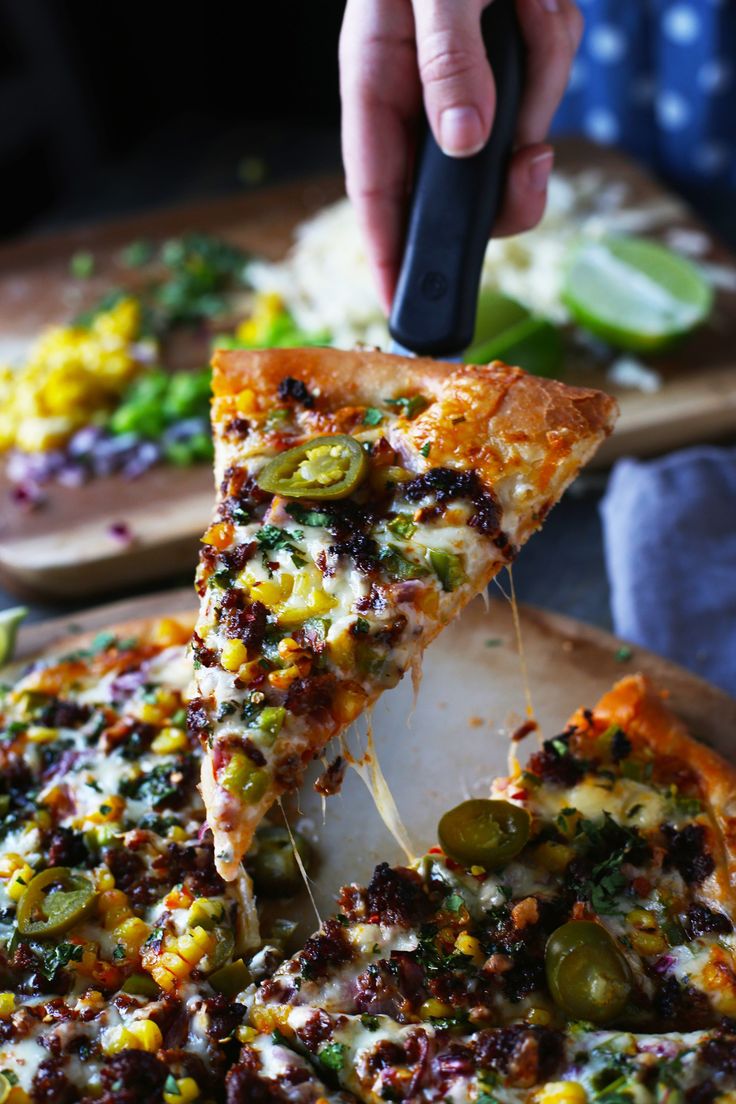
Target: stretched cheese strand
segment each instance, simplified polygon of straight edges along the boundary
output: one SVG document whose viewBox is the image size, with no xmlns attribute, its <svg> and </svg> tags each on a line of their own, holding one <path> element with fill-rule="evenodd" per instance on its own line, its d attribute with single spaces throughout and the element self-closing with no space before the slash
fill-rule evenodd
<svg viewBox="0 0 736 1104">
<path fill-rule="evenodd" d="M 317 906 L 316 901 L 312 892 L 307 872 L 302 859 L 295 842 L 291 827 L 288 820 L 282 801 L 280 796 L 278 802 L 286 826 L 295 860 L 309 897 L 317 919 L 318 926 L 322 925 L 322 919 Z"/>
<path fill-rule="evenodd" d="M 367 735 L 365 752 L 359 760 L 355 758 L 348 747 L 343 734 L 341 738 L 342 750 L 348 763 L 362 779 L 369 791 L 381 819 L 405 855 L 410 865 L 416 858 L 409 835 L 403 823 L 391 791 L 380 766 L 375 746 L 370 718 L 367 718 Z"/>
</svg>

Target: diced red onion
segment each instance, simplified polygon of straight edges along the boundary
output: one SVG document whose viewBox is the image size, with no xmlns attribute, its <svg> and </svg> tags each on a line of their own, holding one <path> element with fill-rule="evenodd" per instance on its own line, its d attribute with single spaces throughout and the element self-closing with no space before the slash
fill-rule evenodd
<svg viewBox="0 0 736 1104">
<path fill-rule="evenodd" d="M 116 522 L 108 525 L 108 533 L 111 538 L 123 545 L 128 545 L 132 543 L 134 539 L 134 534 L 126 522 Z"/>
</svg>

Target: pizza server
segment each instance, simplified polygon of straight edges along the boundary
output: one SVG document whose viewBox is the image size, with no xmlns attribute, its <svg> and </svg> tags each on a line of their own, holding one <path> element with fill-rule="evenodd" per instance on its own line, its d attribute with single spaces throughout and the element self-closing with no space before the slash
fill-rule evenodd
<svg viewBox="0 0 736 1104">
<path fill-rule="evenodd" d="M 424 355 L 450 360 L 461 358 L 473 335 L 482 265 L 487 243 L 501 206 L 523 86 L 524 46 L 513 0 L 494 0 L 482 14 L 482 34 L 495 81 L 497 98 L 495 116 L 488 143 L 476 154 L 467 158 L 453 158 L 443 153 L 426 123 L 418 157 L 402 263 L 389 322 L 393 353 Z"/>
</svg>

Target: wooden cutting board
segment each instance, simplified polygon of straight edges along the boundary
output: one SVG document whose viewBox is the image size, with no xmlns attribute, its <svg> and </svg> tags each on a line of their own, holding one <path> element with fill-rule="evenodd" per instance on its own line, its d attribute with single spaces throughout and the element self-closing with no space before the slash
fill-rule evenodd
<svg viewBox="0 0 736 1104">
<path fill-rule="evenodd" d="M 118 589 L 193 569 L 198 539 L 209 518 L 213 493 L 209 469 L 204 466 L 183 470 L 160 466 L 133 483 L 118 477 L 97 480 L 80 489 L 52 488 L 47 505 L 32 514 L 7 506 L 0 511 L 0 579 L 18 593 L 52 598 L 98 594 L 111 585 Z M 120 248 L 136 238 L 159 240 L 194 229 L 217 233 L 256 253 L 276 260 L 287 251 L 295 226 L 310 213 L 341 195 L 341 181 L 332 178 L 287 185 L 215 202 L 166 211 L 7 246 L 0 250 L 0 360 L 24 347 L 45 323 L 66 319 L 97 300 L 107 288 L 141 279 L 119 265 Z M 721 435 L 736 428 L 736 292 L 721 292 L 711 322 L 673 356 L 657 364 L 665 383 L 657 394 L 615 390 L 623 412 L 616 432 L 600 451 L 595 463 L 606 464 L 624 454 L 642 455 Z M 626 184 L 630 202 L 674 201 L 658 184 L 617 152 L 575 141 L 561 144 L 558 161 L 561 170 L 571 172 L 593 167 Z M 96 273 L 90 281 L 71 281 L 68 272 L 69 257 L 80 248 L 94 252 Z M 599 368 L 582 366 L 569 374 L 570 382 L 602 387 L 606 383 Z M 187 345 L 183 358 L 200 365 L 207 358 L 207 341 L 195 334 Z M 682 205 L 667 226 L 691 231 L 704 229 Z M 707 261 L 736 269 L 736 259 L 713 240 Z M 9 483 L 0 475 L 0 501 L 7 501 Z M 122 541 L 115 535 L 121 522 L 131 538 Z"/>
<path fill-rule="evenodd" d="M 443 811 L 467 797 L 483 795 L 492 777 L 505 773 L 509 734 L 525 716 L 525 693 L 510 605 L 502 597 L 491 600 L 488 608 L 479 597 L 437 639 L 425 652 L 423 680 L 415 702 L 410 678 L 383 696 L 372 713 L 377 755 L 416 853 L 433 843 L 436 824 Z M 694 734 L 714 745 L 721 753 L 734 759 L 733 735 L 736 730 L 736 700 L 697 677 L 651 653 L 635 648 L 626 663 L 616 659 L 622 642 L 604 632 L 568 618 L 529 607 L 520 607 L 521 632 L 535 713 L 545 739 L 561 731 L 569 715 L 580 705 L 592 705 L 620 677 L 640 670 L 670 695 L 670 703 Z M 313 890 L 322 916 L 331 910 L 335 892 L 343 883 L 368 877 L 376 861 L 401 861 L 401 851 L 379 818 L 370 795 L 357 774 L 349 770 L 341 794 L 323 803 L 308 783 L 287 807 L 289 819 L 315 841 L 319 858 Z M 194 608 L 193 593 L 189 587 L 101 607 L 73 617 L 44 622 L 21 631 L 16 654 L 21 657 L 68 643 L 69 632 L 111 630 L 117 625 L 140 617 L 157 617 Z M 303 936 L 316 925 L 305 895 L 293 903 L 293 917 L 301 922 Z M 365 745 L 364 735 L 353 734 L 349 742 L 357 750 Z M 322 772 L 317 763 L 309 779 Z"/>
</svg>

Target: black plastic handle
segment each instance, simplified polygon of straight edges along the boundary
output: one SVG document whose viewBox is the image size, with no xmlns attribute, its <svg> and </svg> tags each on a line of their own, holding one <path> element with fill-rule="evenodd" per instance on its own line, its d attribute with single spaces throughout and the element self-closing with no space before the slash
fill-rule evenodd
<svg viewBox="0 0 736 1104">
<path fill-rule="evenodd" d="M 495 81 L 497 95 L 496 112 L 491 134 L 486 146 L 474 156 L 461 159 L 444 155 L 427 126 L 417 164 L 402 265 L 389 322 L 390 335 L 404 348 L 420 354 L 438 356 L 459 354 L 469 345 L 474 330 L 481 270 L 485 250 L 501 204 L 516 125 L 523 82 L 524 47 L 513 0 L 494 0 L 482 14 L 482 33 Z"/>
</svg>

